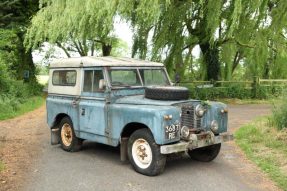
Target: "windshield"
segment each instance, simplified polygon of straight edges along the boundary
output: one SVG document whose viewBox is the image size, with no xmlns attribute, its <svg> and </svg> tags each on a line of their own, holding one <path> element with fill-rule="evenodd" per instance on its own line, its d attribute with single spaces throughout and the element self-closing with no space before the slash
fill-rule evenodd
<svg viewBox="0 0 287 191">
<path fill-rule="evenodd" d="M 109 71 L 110 81 L 111 79 L 111 84 L 114 88 L 115 86 L 122 87 L 137 86 L 141 86 L 141 82 L 137 71 L 136 69 L 113 69 Z"/>
<path fill-rule="evenodd" d="M 138 69 L 140 70 L 134 69 L 110 69 L 108 73 L 109 73 L 110 80 L 112 88 L 113 87 L 121 87 L 142 86 L 159 85 L 163 86 L 170 85 L 168 78 L 164 69 L 153 69 L 150 68 L 146 69 Z M 142 79 L 143 85 L 141 82 Z"/>
<path fill-rule="evenodd" d="M 170 85 L 170 84 L 166 75 L 165 71 L 162 69 L 140 69 L 140 74 L 142 78 L 145 87 L 146 86 L 155 85 L 159 85 L 163 86 Z"/>
</svg>

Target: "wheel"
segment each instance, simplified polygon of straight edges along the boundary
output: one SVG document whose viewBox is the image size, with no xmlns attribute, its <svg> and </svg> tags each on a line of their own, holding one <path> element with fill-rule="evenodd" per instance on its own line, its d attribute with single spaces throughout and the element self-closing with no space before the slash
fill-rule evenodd
<svg viewBox="0 0 287 191">
<path fill-rule="evenodd" d="M 205 162 L 209 162 L 213 160 L 217 157 L 219 153 L 221 148 L 221 143 L 205 147 L 192 150 L 189 150 L 188 153 L 190 157 L 191 158 L 198 161 Z"/>
<path fill-rule="evenodd" d="M 72 122 L 70 118 L 66 117 L 62 119 L 60 123 L 60 141 L 62 149 L 66 151 L 73 152 L 80 150 L 82 144 L 82 140 L 76 137 L 74 131 Z"/>
<path fill-rule="evenodd" d="M 188 89 L 184 87 L 166 86 L 151 86 L 145 88 L 145 97 L 150 99 L 163 100 L 185 100 L 189 98 L 189 91 Z"/>
<path fill-rule="evenodd" d="M 156 144 L 153 137 L 151 133 L 148 129 L 139 129 L 133 133 L 129 139 L 128 144 L 128 157 L 135 171 L 148 176 L 155 176 L 163 172 L 166 162 L 166 156 L 161 154 L 159 145 Z"/>
</svg>

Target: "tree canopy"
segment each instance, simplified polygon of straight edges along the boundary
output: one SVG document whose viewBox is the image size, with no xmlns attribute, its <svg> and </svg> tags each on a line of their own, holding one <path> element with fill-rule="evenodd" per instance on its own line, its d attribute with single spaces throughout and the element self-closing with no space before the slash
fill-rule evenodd
<svg viewBox="0 0 287 191">
<path fill-rule="evenodd" d="M 40 0 L 40 10 L 32 20 L 32 24 L 27 33 L 26 43 L 27 47 L 37 47 L 41 43 L 47 41 L 55 44 L 64 50 L 68 57 L 70 57 L 69 51 L 76 51 L 82 56 L 90 55 L 94 55 L 95 49 L 101 47 L 103 55 L 109 55 L 111 52 L 112 44 L 117 42 L 117 40 L 112 33 L 113 29 L 114 19 L 117 9 L 117 1 L 93 0 L 79 1 L 81 0 L 64 0 L 60 1 L 46 0 Z"/>
<path fill-rule="evenodd" d="M 170 74 L 178 73 L 189 78 L 213 80 L 236 78 L 240 73 L 241 78 L 249 78 L 255 75 L 266 78 L 286 78 L 286 46 L 287 2 L 283 0 L 219 0 L 215 1 L 201 0 L 116 0 L 109 1 L 99 0 L 64 0 L 60 1 L 52 0 L 40 0 L 40 11 L 33 17 L 31 26 L 28 30 L 25 43 L 28 48 L 35 48 L 45 41 L 56 44 L 64 50 L 69 57 L 69 51 L 77 51 L 81 56 L 94 55 L 95 49 L 101 49 L 104 56 L 110 54 L 112 47 L 117 40 L 113 32 L 115 17 L 120 17 L 131 24 L 133 35 L 132 57 L 136 57 L 164 62 Z M 192 55 L 192 50 L 199 45 L 201 52 L 201 58 L 197 61 Z"/>
<path fill-rule="evenodd" d="M 200 67 L 202 79 L 230 79 L 234 73 L 240 62 L 244 63 L 246 76 L 258 75 L 266 78 L 273 77 L 277 70 L 282 67 L 286 67 L 282 61 L 286 59 L 286 24 L 287 2 L 283 0 L 220 0 L 216 1 L 198 0 L 181 0 L 157 1 L 145 0 L 139 1 L 129 0 L 125 2 L 123 10 L 125 18 L 132 21 L 135 33 L 134 38 L 133 55 L 137 55 L 142 58 L 146 58 L 148 36 L 152 35 L 152 48 L 151 55 L 152 59 L 164 61 L 170 72 L 176 70 L 182 74 L 190 69 L 194 69 L 191 53 L 193 48 L 198 44 L 202 52 L 202 63 Z"/>
</svg>

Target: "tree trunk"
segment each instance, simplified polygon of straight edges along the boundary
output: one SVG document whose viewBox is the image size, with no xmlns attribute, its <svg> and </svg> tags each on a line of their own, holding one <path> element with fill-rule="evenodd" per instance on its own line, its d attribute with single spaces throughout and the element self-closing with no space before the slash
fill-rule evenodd
<svg viewBox="0 0 287 191">
<path fill-rule="evenodd" d="M 26 82 L 35 82 L 37 81 L 36 76 L 36 68 L 33 62 L 32 51 L 31 49 L 27 50 L 27 52 L 23 44 L 24 40 L 24 35 L 22 34 L 18 34 L 18 35 L 20 42 L 18 46 L 19 54 L 19 59 L 20 59 L 18 64 L 19 64 L 16 70 L 17 70 L 17 78 L 18 80 L 22 80 L 24 76 L 24 71 L 29 71 L 29 78 L 25 79 Z"/>
<path fill-rule="evenodd" d="M 206 79 L 204 80 L 219 80 L 220 74 L 220 67 L 219 56 L 219 52 L 218 48 L 215 43 L 213 46 L 213 47 L 209 44 L 211 43 L 204 43 L 199 45 L 203 54 L 204 63 L 206 64 Z"/>
<path fill-rule="evenodd" d="M 108 44 L 103 43 L 102 46 L 102 52 L 103 56 L 110 56 L 112 48 L 112 46 Z"/>
<path fill-rule="evenodd" d="M 25 79 L 26 82 L 32 82 L 32 83 L 36 82 L 36 68 L 33 62 L 32 53 L 31 49 L 30 48 L 27 52 L 23 51 L 21 51 L 20 56 L 21 54 L 22 62 L 20 64 L 21 66 L 19 68 L 18 75 L 18 79 L 23 79 L 24 71 L 29 71 L 29 78 Z"/>
<path fill-rule="evenodd" d="M 270 75 L 269 76 L 270 72 L 270 61 L 269 60 L 265 63 L 264 67 L 263 76 L 264 79 L 269 79 Z"/>
</svg>

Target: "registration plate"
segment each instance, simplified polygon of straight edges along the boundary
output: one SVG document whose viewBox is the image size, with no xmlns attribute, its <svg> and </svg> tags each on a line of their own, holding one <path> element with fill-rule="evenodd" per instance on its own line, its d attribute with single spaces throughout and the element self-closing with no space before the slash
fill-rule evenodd
<svg viewBox="0 0 287 191">
<path fill-rule="evenodd" d="M 179 127 L 179 125 L 168 125 L 170 126 L 166 126 L 165 129 L 165 138 L 170 140 L 172 139 L 176 139 L 174 138 L 178 137 Z"/>
</svg>

